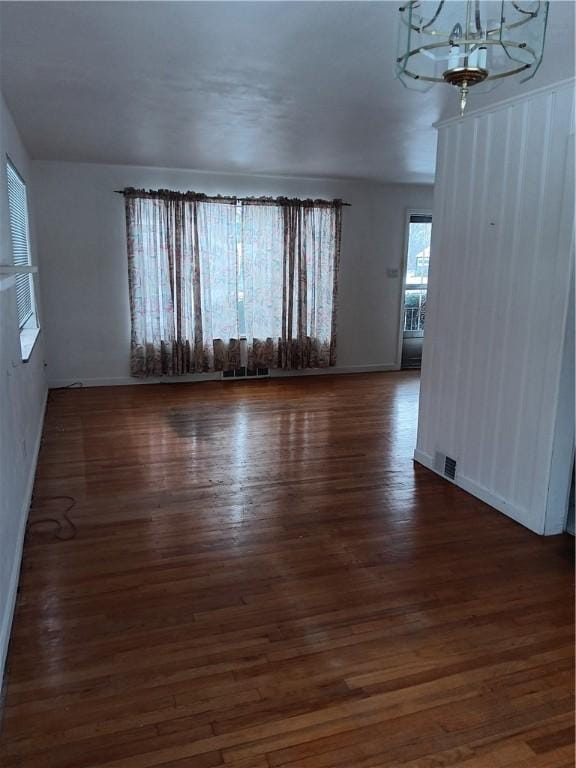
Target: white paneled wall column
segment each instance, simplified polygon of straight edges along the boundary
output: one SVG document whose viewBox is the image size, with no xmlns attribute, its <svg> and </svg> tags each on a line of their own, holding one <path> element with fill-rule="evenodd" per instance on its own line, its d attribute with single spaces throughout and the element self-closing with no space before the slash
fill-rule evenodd
<svg viewBox="0 0 576 768">
<path fill-rule="evenodd" d="M 443 474 L 445 455 L 457 460 L 454 482 L 538 533 L 557 533 L 562 529 L 563 511 L 551 505 L 550 484 L 552 477 L 557 490 L 569 482 L 568 472 L 553 464 L 553 446 L 558 444 L 557 425 L 570 423 L 571 435 L 564 434 L 562 445 L 574 444 L 573 399 L 564 395 L 575 374 L 566 368 L 565 339 L 568 324 L 573 261 L 574 193 L 573 126 L 574 82 L 561 84 L 439 126 L 432 246 L 416 460 Z"/>
</svg>

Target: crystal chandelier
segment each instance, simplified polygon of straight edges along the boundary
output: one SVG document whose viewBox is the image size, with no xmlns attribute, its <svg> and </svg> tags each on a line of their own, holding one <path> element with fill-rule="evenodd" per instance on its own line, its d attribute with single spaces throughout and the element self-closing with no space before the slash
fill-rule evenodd
<svg viewBox="0 0 576 768">
<path fill-rule="evenodd" d="M 491 0 L 440 0 L 413 0 L 400 7 L 399 49 L 396 61 L 398 78 L 408 87 L 426 91 L 436 83 L 448 83 L 460 89 L 460 110 L 463 115 L 470 87 L 474 87 L 476 92 L 486 92 L 499 84 L 505 78 L 518 75 L 521 83 L 533 77 L 542 60 L 549 2 L 511 2 Z"/>
</svg>

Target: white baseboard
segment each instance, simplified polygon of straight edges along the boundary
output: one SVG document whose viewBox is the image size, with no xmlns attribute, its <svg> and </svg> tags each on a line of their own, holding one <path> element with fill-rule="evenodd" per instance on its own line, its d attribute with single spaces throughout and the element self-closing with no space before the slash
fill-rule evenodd
<svg viewBox="0 0 576 768">
<path fill-rule="evenodd" d="M 13 564 L 0 627 L 0 688 L 4 678 L 4 672 L 12 624 L 18 588 L 24 541 L 29 510 L 33 491 L 39 453 L 43 430 L 47 399 L 47 391 L 42 408 L 42 413 L 34 446 L 26 489 L 20 513 L 20 526 L 17 539 Z"/>
<path fill-rule="evenodd" d="M 454 480 L 446 477 L 435 468 L 433 457 L 415 448 L 414 455 L 414 460 L 437 474 L 445 480 L 459 487 L 487 504 L 535 533 L 542 535 L 544 534 L 544 527 L 536 524 L 531 520 L 528 512 L 514 505 L 475 482 L 461 475 L 457 474 Z"/>
<path fill-rule="evenodd" d="M 284 378 L 306 376 L 338 374 L 371 373 L 369 372 L 387 372 L 396 370 L 395 364 L 374 364 L 376 365 L 356 366 L 337 366 L 325 368 L 297 369 L 298 370 L 275 369 L 271 369 L 271 378 Z"/>
<path fill-rule="evenodd" d="M 194 374 L 171 377 L 156 377 L 142 378 L 126 376 L 125 377 L 79 378 L 49 380 L 48 385 L 49 389 L 55 389 L 69 387 L 80 384 L 84 387 L 130 386 L 138 385 L 161 384 L 183 383 L 215 381 L 221 380 L 221 372 L 216 373 Z"/>
<path fill-rule="evenodd" d="M 120 386 L 137 385 L 183 383 L 197 383 L 223 380 L 220 372 L 213 373 L 193 374 L 183 376 L 139 378 L 127 376 L 123 377 L 101 378 L 77 378 L 49 380 L 48 385 L 49 389 L 69 387 L 80 384 L 84 387 Z M 271 378 L 284 378 L 298 376 L 382 372 L 399 370 L 395 363 L 360 366 L 339 366 L 327 368 L 303 369 L 293 370 L 271 369 Z"/>
</svg>

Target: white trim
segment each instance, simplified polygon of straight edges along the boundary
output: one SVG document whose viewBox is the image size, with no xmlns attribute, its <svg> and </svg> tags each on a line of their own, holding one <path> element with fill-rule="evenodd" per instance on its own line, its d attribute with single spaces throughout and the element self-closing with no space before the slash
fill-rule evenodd
<svg viewBox="0 0 576 768">
<path fill-rule="evenodd" d="M 213 373 L 195 374 L 172 377 L 153 377 L 143 378 L 127 376 L 121 377 L 73 378 L 50 380 L 48 382 L 48 389 L 54 389 L 82 385 L 82 387 L 94 387 L 117 386 L 138 385 L 186 383 L 199 383 L 211 381 L 221 381 L 222 377 L 220 372 Z"/>
<path fill-rule="evenodd" d="M 409 233 L 410 217 L 414 215 L 429 216 L 432 218 L 433 213 L 431 209 L 423 209 L 407 208 L 405 211 L 405 220 L 404 229 L 403 248 L 400 271 L 401 282 L 398 317 L 398 337 L 396 357 L 396 370 L 401 370 L 403 339 L 403 321 L 404 299 L 409 241 Z"/>
<path fill-rule="evenodd" d="M 556 386 L 554 396 L 555 404 L 554 429 L 550 439 L 549 449 L 550 463 L 548 470 L 548 485 L 547 489 L 544 526 L 546 535 L 560 534 L 565 530 L 569 511 L 575 453 L 575 413 L 574 390 L 575 362 L 574 295 L 574 269 L 575 241 L 576 234 L 574 220 L 574 137 L 572 133 L 567 139 L 566 162 L 564 175 L 563 196 L 560 231 L 570 233 L 560 246 L 560 251 L 568 246 L 571 256 L 569 278 L 570 289 L 565 303 L 562 322 L 563 340 L 561 352 L 557 365 Z"/>
<path fill-rule="evenodd" d="M 49 389 L 56 389 L 80 384 L 85 387 L 120 386 L 158 384 L 191 383 L 199 383 L 211 381 L 224 381 L 220 372 L 201 374 L 193 374 L 186 376 L 147 378 L 127 377 L 99 378 L 76 378 L 49 380 L 48 385 Z M 269 376 L 254 377 L 259 380 L 268 380 L 272 378 L 282 378 L 317 375 L 366 373 L 375 372 L 386 372 L 397 371 L 396 363 L 388 363 L 363 366 L 347 366 L 316 369 L 302 369 L 294 370 L 272 369 Z M 234 381 L 253 380 L 255 378 L 247 379 L 239 378 Z"/>
<path fill-rule="evenodd" d="M 544 531 L 543 527 L 533 524 L 529 519 L 529 512 L 511 504 L 501 497 L 493 493 L 487 489 L 473 481 L 457 473 L 454 481 L 446 477 L 435 468 L 433 458 L 427 454 L 415 448 L 414 455 L 414 460 L 427 468 L 448 482 L 453 484 L 484 502 L 498 511 L 504 514 L 535 533 L 543 535 Z"/>
<path fill-rule="evenodd" d="M 5 666 L 13 618 L 17 595 L 24 540 L 34 484 L 44 424 L 48 392 L 46 391 L 37 435 L 24 498 L 20 513 L 20 527 L 15 547 L 15 555 L 3 612 L 0 625 L 0 687 L 3 681 Z"/>
<path fill-rule="evenodd" d="M 548 92 L 558 91 L 569 86 L 575 87 L 576 83 L 576 78 L 571 77 L 554 83 L 546 85 L 503 100 L 494 104 L 484 106 L 466 113 L 464 116 L 455 116 L 441 120 L 433 124 L 433 127 L 437 129 L 460 122 L 467 119 L 480 116 L 507 108 L 516 103 L 521 103 Z"/>
<path fill-rule="evenodd" d="M 0 265 L 0 275 L 11 276 L 22 274 L 34 274 L 38 272 L 38 267 L 34 265 L 30 265 L 26 266 Z"/>
<path fill-rule="evenodd" d="M 328 375 L 332 374 L 336 375 L 345 374 L 380 372 L 389 372 L 397 370 L 395 362 L 387 364 L 379 364 L 363 366 L 339 366 L 324 368 L 300 369 L 293 370 L 275 369 L 271 369 L 271 378 L 282 378 L 321 375 Z"/>
<path fill-rule="evenodd" d="M 23 363 L 27 363 L 31 356 L 37 340 L 40 334 L 40 327 L 34 327 L 32 328 L 22 328 L 20 331 L 21 358 Z"/>
</svg>

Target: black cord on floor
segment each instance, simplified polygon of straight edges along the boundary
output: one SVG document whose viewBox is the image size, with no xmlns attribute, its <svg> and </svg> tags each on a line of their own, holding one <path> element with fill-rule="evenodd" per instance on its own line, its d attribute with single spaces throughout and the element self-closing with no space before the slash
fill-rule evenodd
<svg viewBox="0 0 576 768">
<path fill-rule="evenodd" d="M 50 391 L 55 391 L 59 390 L 72 389 L 83 388 L 83 383 L 80 381 L 76 381 L 72 383 L 71 384 L 59 387 L 56 387 L 50 388 Z"/>
<path fill-rule="evenodd" d="M 52 396 L 54 392 L 58 391 L 83 388 L 83 383 L 79 380 L 68 385 L 60 387 L 51 388 L 48 390 L 47 401 L 50 402 L 52 401 Z"/>
<path fill-rule="evenodd" d="M 70 496 L 53 496 L 51 497 L 45 497 L 33 498 L 31 512 L 35 509 L 35 502 L 66 501 L 68 501 L 68 505 L 61 515 L 61 518 L 51 517 L 44 517 L 35 519 L 28 522 L 28 527 L 29 531 L 33 526 L 43 523 L 51 523 L 56 525 L 57 529 L 54 537 L 61 541 L 68 541 L 74 539 L 78 533 L 77 528 L 69 516 L 70 512 L 76 504 L 76 500 Z M 70 532 L 65 535 L 61 535 L 67 526 Z"/>
</svg>

